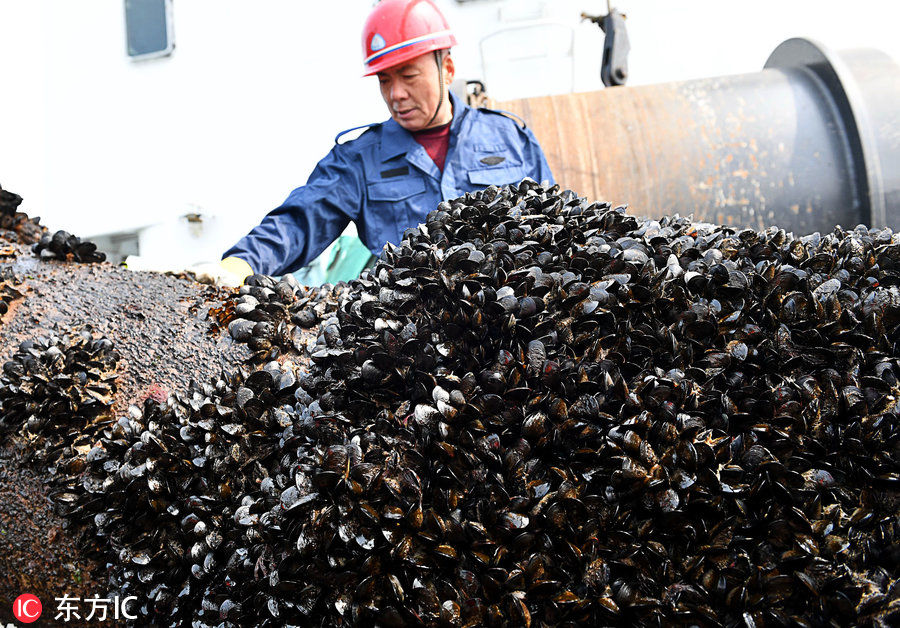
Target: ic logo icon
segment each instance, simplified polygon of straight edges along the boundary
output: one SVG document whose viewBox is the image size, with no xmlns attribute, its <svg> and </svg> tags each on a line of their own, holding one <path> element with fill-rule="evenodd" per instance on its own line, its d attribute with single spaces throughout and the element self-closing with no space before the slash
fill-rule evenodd
<svg viewBox="0 0 900 628">
<path fill-rule="evenodd" d="M 22 594 L 16 598 L 13 604 L 13 612 L 16 619 L 23 623 L 31 623 L 37 620 L 40 616 L 42 612 L 42 605 L 38 597 L 32 594 Z"/>
</svg>

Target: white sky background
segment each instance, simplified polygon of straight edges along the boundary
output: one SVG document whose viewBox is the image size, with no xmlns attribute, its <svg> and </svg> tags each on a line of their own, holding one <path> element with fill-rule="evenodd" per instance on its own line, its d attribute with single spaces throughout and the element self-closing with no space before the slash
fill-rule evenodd
<svg viewBox="0 0 900 628">
<path fill-rule="evenodd" d="M 387 118 L 374 78 L 361 79 L 360 30 L 372 0 L 309 1 L 305 0 L 174 0 L 175 52 L 170 58 L 135 63 L 126 57 L 122 0 L 0 0 L 0 185 L 25 196 L 23 208 L 49 226 L 87 235 L 150 224 L 194 211 L 224 217 L 235 237 L 246 231 L 304 180 L 341 129 Z M 900 1 L 758 0 L 751 2 L 716 0 L 618 0 L 613 4 L 628 15 L 630 85 L 760 71 L 770 51 L 791 36 L 812 36 L 833 49 L 874 46 L 900 60 Z M 578 23 L 579 12 L 605 13 L 606 0 L 484 0 L 461 5 L 453 0 L 441 0 L 461 45 L 454 51 L 459 76 L 480 79 L 479 38 L 504 25 L 498 16 L 534 12 L 575 27 L 575 90 L 598 89 L 602 35 L 594 25 Z M 232 241 L 215 244 L 222 251 Z M 518 95 L 494 93 L 499 99 Z"/>
</svg>

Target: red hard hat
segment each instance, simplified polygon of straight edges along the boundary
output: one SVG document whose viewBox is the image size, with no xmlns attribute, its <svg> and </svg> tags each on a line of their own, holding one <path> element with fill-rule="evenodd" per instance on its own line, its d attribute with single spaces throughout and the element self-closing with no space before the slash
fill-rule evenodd
<svg viewBox="0 0 900 628">
<path fill-rule="evenodd" d="M 375 6 L 366 21 L 363 30 L 363 46 L 365 71 L 364 76 L 369 76 L 385 69 L 399 65 L 428 52 L 451 48 L 457 42 L 445 18 L 432 0 L 384 0 Z"/>
</svg>

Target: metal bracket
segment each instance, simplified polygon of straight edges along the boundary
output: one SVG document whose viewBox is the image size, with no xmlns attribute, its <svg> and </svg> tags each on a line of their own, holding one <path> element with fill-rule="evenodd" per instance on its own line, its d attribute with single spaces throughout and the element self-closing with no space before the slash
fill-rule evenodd
<svg viewBox="0 0 900 628">
<path fill-rule="evenodd" d="M 603 16 L 593 16 L 583 13 L 581 17 L 598 25 L 605 34 L 601 71 L 601 79 L 605 86 L 625 85 L 628 75 L 627 57 L 630 50 L 630 45 L 625 24 L 626 15 L 608 5 L 608 14 Z"/>
</svg>

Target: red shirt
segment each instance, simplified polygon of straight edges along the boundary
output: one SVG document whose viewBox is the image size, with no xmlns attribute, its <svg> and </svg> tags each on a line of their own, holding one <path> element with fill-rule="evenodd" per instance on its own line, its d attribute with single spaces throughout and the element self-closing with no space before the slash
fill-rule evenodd
<svg viewBox="0 0 900 628">
<path fill-rule="evenodd" d="M 411 133 L 416 141 L 425 148 L 426 151 L 442 173 L 444 166 L 449 144 L 450 123 L 447 124 Z"/>
</svg>

